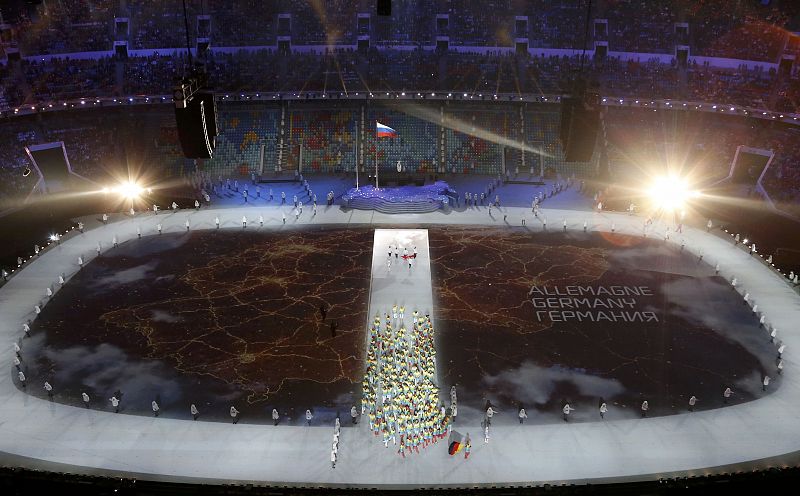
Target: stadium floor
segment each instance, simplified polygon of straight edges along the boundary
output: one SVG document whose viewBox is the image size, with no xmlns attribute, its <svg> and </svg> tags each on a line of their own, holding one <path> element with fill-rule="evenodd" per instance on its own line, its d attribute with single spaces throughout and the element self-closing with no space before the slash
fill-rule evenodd
<svg viewBox="0 0 800 496">
<path fill-rule="evenodd" d="M 672 473 L 711 473 L 713 467 L 755 467 L 765 458 L 791 454 L 800 450 L 800 441 L 794 434 L 800 390 L 793 350 L 800 347 L 794 324 L 800 315 L 797 295 L 766 264 L 726 240 L 702 230 L 688 228 L 668 241 L 696 254 L 703 253 L 709 264 L 720 263 L 720 274 L 728 280 L 737 277 L 739 293 L 747 291 L 788 349 L 784 356 L 784 375 L 779 388 L 761 399 L 723 408 L 647 419 L 611 418 L 603 422 L 556 423 L 532 427 L 511 425 L 494 426 L 489 444 L 473 434 L 473 451 L 469 459 L 448 457 L 443 448 L 427 449 L 405 460 L 389 452 L 369 432 L 365 422 L 343 429 L 336 469 L 331 469 L 329 457 L 333 426 L 282 426 L 278 428 L 116 414 L 60 404 L 19 391 L 13 367 L 0 383 L 0 414 L 5 421 L 0 426 L 0 451 L 27 466 L 64 464 L 68 471 L 136 474 L 148 478 L 212 482 L 247 481 L 292 485 L 424 487 L 432 486 L 521 485 L 566 482 L 649 479 Z M 77 270 L 77 256 L 91 260 L 98 241 L 107 249 L 116 235 L 120 243 L 135 238 L 138 225 L 145 236 L 156 234 L 155 223 L 162 223 L 165 233 L 184 233 L 187 217 L 193 230 L 214 228 L 214 216 L 220 216 L 223 229 L 241 229 L 242 214 L 252 219 L 265 215 L 265 229 L 284 230 L 280 208 L 250 206 L 146 215 L 133 220 L 117 216 L 106 226 L 92 219 L 85 234 L 73 233 L 14 276 L 0 291 L 0 332 L 11 361 L 12 343 L 21 340 L 23 322 L 33 317 L 33 306 L 42 302 L 43 289 L 63 272 L 70 278 Z M 524 215 L 532 232 L 543 230 L 526 208 L 503 207 L 507 222 L 468 210 L 399 217 L 363 211 L 344 211 L 337 207 L 321 207 L 317 215 L 286 220 L 294 228 L 315 224 L 367 227 L 372 226 L 466 225 L 519 226 Z M 586 219 L 589 231 L 611 231 L 612 222 L 617 233 L 642 236 L 641 217 L 574 210 L 556 210 L 547 206 L 542 212 L 552 219 L 567 219 L 568 229 L 581 230 Z M 663 237 L 663 226 L 651 230 L 651 237 Z"/>
</svg>

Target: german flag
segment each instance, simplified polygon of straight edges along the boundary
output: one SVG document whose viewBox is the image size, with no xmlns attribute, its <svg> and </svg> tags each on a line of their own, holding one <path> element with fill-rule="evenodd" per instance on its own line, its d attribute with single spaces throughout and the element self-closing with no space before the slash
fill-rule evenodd
<svg viewBox="0 0 800 496">
<path fill-rule="evenodd" d="M 448 449 L 449 455 L 453 456 L 463 450 L 464 446 L 464 436 L 457 432 L 458 431 L 453 430 L 449 436 Z"/>
</svg>

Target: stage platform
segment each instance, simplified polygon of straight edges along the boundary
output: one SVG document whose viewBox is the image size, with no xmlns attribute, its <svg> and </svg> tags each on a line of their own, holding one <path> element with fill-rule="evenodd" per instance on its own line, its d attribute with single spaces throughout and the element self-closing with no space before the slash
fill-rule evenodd
<svg viewBox="0 0 800 496">
<path fill-rule="evenodd" d="M 346 207 L 355 209 L 375 211 L 386 214 L 423 214 L 446 208 L 455 203 L 458 194 L 445 181 L 438 181 L 432 184 L 421 186 L 401 186 L 376 188 L 370 185 L 363 186 L 359 188 L 352 188 L 342 196 L 342 201 Z"/>
<path fill-rule="evenodd" d="M 577 410 L 570 422 L 545 421 L 526 426 L 500 420 L 505 416 L 513 418 L 515 411 L 501 410 L 489 442 L 483 444 L 478 423 L 466 413 L 454 426 L 473 437 L 471 458 L 449 457 L 444 446 L 436 446 L 404 459 L 378 442 L 363 422 L 350 427 L 345 412 L 337 466 L 331 469 L 329 457 L 333 425 L 325 416 L 309 428 L 296 421 L 274 427 L 244 415 L 238 425 L 220 421 L 192 421 L 188 413 L 188 401 L 174 382 L 154 380 L 164 398 L 179 398 L 186 414 L 155 418 L 144 411 L 115 414 L 109 409 L 109 392 L 91 400 L 104 406 L 86 408 L 61 402 L 61 384 L 53 382 L 57 398 L 48 401 L 38 380 L 20 389 L 12 363 L 14 341 L 20 343 L 24 363 L 26 349 L 46 333 L 23 337 L 22 324 L 35 317 L 34 305 L 61 305 L 56 281 L 63 272 L 69 280 L 63 291 L 76 281 L 78 255 L 87 261 L 86 271 L 111 267 L 95 283 L 124 283 L 154 272 L 155 267 L 129 261 L 149 253 L 124 251 L 158 237 L 156 225 L 161 223 L 164 234 L 177 240 L 174 251 L 200 250 L 202 243 L 185 244 L 187 218 L 193 235 L 217 236 L 215 217 L 220 218 L 220 230 L 237 236 L 257 230 L 277 256 L 329 252 L 334 255 L 325 262 L 352 268 L 357 279 L 365 251 L 378 260 L 385 248 L 356 234 L 371 229 L 429 229 L 430 253 L 441 253 L 441 246 L 460 246 L 469 230 L 502 230 L 470 242 L 474 253 L 451 252 L 431 257 L 431 291 L 415 280 L 395 279 L 407 296 L 432 291 L 434 315 L 442 308 L 460 309 L 446 299 L 472 293 L 469 302 L 494 299 L 498 293 L 474 280 L 455 277 L 471 266 L 502 272 L 503 259 L 489 254 L 521 238 L 530 237 L 530 250 L 544 250 L 540 263 L 549 264 L 546 239 L 574 235 L 583 240 L 583 226 L 609 244 L 644 238 L 643 219 L 636 216 L 543 208 L 549 231 L 525 208 L 503 207 L 489 216 L 483 208 L 402 216 L 322 206 L 314 216 L 308 208 L 296 220 L 289 207 L 251 206 L 113 218 L 107 226 L 92 218 L 84 235 L 74 232 L 18 273 L 0 289 L 0 338 L 5 344 L 9 371 L 0 381 L 0 447 L 5 463 L 86 473 L 107 473 L 163 480 L 315 486 L 350 486 L 383 488 L 509 486 L 653 479 L 666 475 L 712 473 L 736 468 L 762 467 L 800 451 L 798 432 L 800 390 L 795 349 L 800 349 L 800 338 L 794 325 L 800 317 L 800 299 L 779 275 L 726 239 L 690 227 L 663 240 L 666 225 L 652 227 L 640 249 L 658 255 L 665 244 L 680 254 L 675 265 L 661 268 L 677 277 L 704 277 L 709 283 L 698 290 L 733 294 L 745 325 L 754 303 L 785 346 L 783 376 L 753 361 L 776 379 L 762 395 L 756 377 L 741 377 L 738 388 L 754 399 L 716 408 L 664 413 L 654 418 L 640 418 L 634 410 L 612 407 L 602 422 L 591 411 Z M 208 284 L 202 279 L 224 274 L 230 279 L 215 282 L 239 292 L 249 289 L 235 285 L 260 260 L 244 248 L 239 256 L 220 259 L 225 268 L 212 272 L 208 266 L 189 267 L 161 284 Z M 329 303 L 337 291 L 315 291 L 327 281 L 313 276 L 328 273 L 327 267 L 314 267 L 311 255 L 297 271 L 312 274 L 312 283 L 277 272 L 250 275 L 260 284 L 295 286 Z M 566 282 L 548 286 L 586 286 L 588 282 L 569 278 L 569 271 L 584 275 L 608 263 L 637 264 L 638 250 L 615 262 L 606 260 L 596 246 L 579 247 L 582 251 L 577 265 L 550 264 L 565 271 Z M 93 351 L 106 360 L 93 371 L 82 369 L 81 336 L 62 335 L 66 344 L 60 367 L 75 363 L 72 374 L 96 377 L 101 366 L 113 375 L 116 366 L 132 358 L 132 354 L 104 356 L 102 348 Z M 733 360 L 742 351 L 771 346 L 768 331 L 754 324 L 750 333 L 720 344 L 731 348 L 719 356 Z M 373 308 L 381 302 L 376 295 L 394 295 L 395 291 L 379 292 L 385 280 L 386 265 L 367 262 Z M 555 272 L 510 273 L 507 278 L 524 287 L 545 287 Z M 169 321 L 181 316 L 163 308 L 148 308 L 141 316 Z M 307 231 L 321 240 L 311 245 L 301 237 L 283 244 L 272 236 L 294 236 Z M 720 263 L 719 281 L 707 267 L 684 268 L 702 254 L 708 267 Z M 708 392 L 701 397 L 698 406 L 718 402 Z M 568 257 L 557 240 L 552 257 Z M 53 284 L 57 291 L 49 304 L 44 289 Z M 440 274 L 453 274 L 452 284 L 442 286 Z M 709 347 L 695 351 L 708 354 L 723 348 Z M 160 290 L 154 286 L 143 286 L 141 294 Z M 159 372 L 143 364 L 142 375 Z M 643 357 L 632 354 L 624 359 L 635 363 Z M 723 282 L 738 279 L 735 290 Z M 747 305 L 740 299 L 744 292 L 750 293 Z M 103 254 L 94 261 L 98 242 Z M 254 314 L 253 308 L 231 319 Z M 333 245 L 329 234 L 344 240 Z M 137 227 L 147 239 L 137 240 Z M 242 215 L 248 218 L 246 231 L 242 226 Z M 461 325 L 449 315 L 453 329 Z M 121 246 L 111 247 L 115 235 Z M 348 251 L 348 245 L 366 245 Z M 113 282 L 102 278 L 114 273 Z"/>
</svg>

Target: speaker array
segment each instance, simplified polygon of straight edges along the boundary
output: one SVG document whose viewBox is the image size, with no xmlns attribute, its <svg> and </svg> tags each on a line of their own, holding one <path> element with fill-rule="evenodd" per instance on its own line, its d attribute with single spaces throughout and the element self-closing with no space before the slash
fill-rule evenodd
<svg viewBox="0 0 800 496">
<path fill-rule="evenodd" d="M 212 158 L 215 147 L 215 139 L 218 134 L 216 106 L 213 93 L 209 91 L 198 91 L 193 96 L 185 108 L 175 108 L 176 121 L 180 143 L 184 156 L 188 158 Z"/>
</svg>

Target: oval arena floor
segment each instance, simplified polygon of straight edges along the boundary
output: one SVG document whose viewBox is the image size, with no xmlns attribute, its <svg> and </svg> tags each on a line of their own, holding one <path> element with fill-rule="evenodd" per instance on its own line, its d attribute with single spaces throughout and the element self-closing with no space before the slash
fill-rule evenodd
<svg viewBox="0 0 800 496">
<path fill-rule="evenodd" d="M 338 460 L 334 469 L 329 459 L 334 423 L 328 419 L 307 427 L 302 422 L 274 427 L 267 422 L 193 421 L 189 418 L 115 413 L 108 408 L 107 395 L 96 400 L 106 404 L 95 409 L 48 399 L 41 394 L 41 383 L 30 381 L 24 391 L 18 383 L 16 370 L 11 365 L 0 382 L 0 452 L 22 465 L 83 473 L 122 473 L 163 480 L 189 480 L 213 483 L 243 482 L 306 486 L 400 487 L 538 485 L 548 483 L 652 479 L 667 475 L 708 473 L 760 467 L 800 451 L 796 427 L 800 417 L 800 387 L 795 350 L 800 349 L 796 323 L 800 320 L 800 297 L 760 260 L 722 237 L 689 227 L 673 235 L 665 242 L 703 259 L 711 267 L 719 263 L 721 278 L 737 280 L 736 291 L 750 294 L 749 307 L 756 303 L 769 328 L 778 328 L 778 339 L 786 345 L 783 372 L 762 397 L 728 406 L 642 418 L 635 411 L 623 414 L 612 408 L 603 422 L 578 409 L 569 423 L 557 421 L 521 426 L 512 421 L 517 412 L 501 411 L 507 421 L 493 424 L 488 444 L 477 422 L 453 427 L 461 432 L 470 431 L 473 442 L 471 457 L 450 456 L 441 444 L 404 458 L 377 440 L 364 421 L 352 427 L 345 411 Z M 243 207 L 171 212 L 134 218 L 113 215 L 108 225 L 90 220 L 85 233 L 72 232 L 58 245 L 47 250 L 0 288 L 0 333 L 8 365 L 12 362 L 14 342 L 20 343 L 24 359 L 27 343 L 22 331 L 24 322 L 35 318 L 34 306 L 45 304 L 44 290 L 63 273 L 71 280 L 79 272 L 78 257 L 83 256 L 89 270 L 99 242 L 105 253 L 115 235 L 121 245 L 137 242 L 137 226 L 144 237 L 158 236 L 156 225 L 161 222 L 164 234 L 185 234 L 187 217 L 192 231 L 215 230 L 215 217 L 221 218 L 221 230 L 242 232 L 242 215 L 248 218 L 247 230 L 270 231 L 276 235 L 314 227 L 376 229 L 374 246 L 368 247 L 372 261 L 368 316 L 388 308 L 399 292 L 416 297 L 435 322 L 439 318 L 431 283 L 428 228 L 444 225 L 510 229 L 533 235 L 545 229 L 527 208 L 506 207 L 490 216 L 485 210 L 396 216 L 322 206 L 314 217 L 307 208 L 297 221 L 290 213 L 284 224 L 280 207 Z M 643 237 L 643 219 L 637 216 L 544 208 L 549 232 L 561 232 L 564 218 L 568 232 L 582 232 L 585 220 L 589 231 Z M 401 266 L 385 269 L 385 243 L 399 237 L 421 245 L 413 276 Z M 647 237 L 664 244 L 664 226 L 653 226 Z M 758 341 L 769 343 L 769 332 L 755 324 L 751 331 Z M 719 349 L 700 350 L 712 360 Z M 53 303 L 70 284 L 70 280 L 53 297 Z M 258 225 L 259 214 L 264 216 L 264 227 Z M 749 385 L 756 392 L 760 383 Z"/>
</svg>

